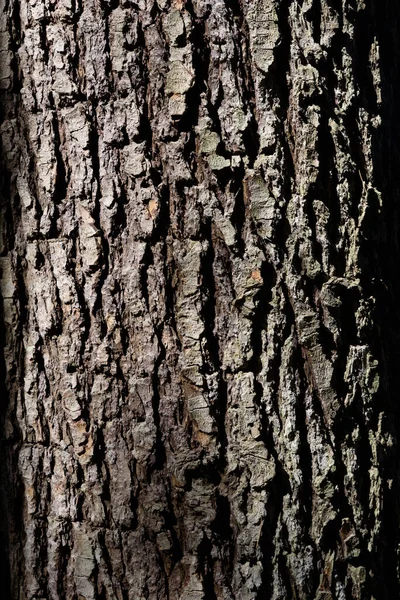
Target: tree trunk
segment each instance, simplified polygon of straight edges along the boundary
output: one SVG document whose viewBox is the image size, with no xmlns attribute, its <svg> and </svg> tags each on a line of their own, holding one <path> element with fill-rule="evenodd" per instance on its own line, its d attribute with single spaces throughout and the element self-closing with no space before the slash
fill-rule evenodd
<svg viewBox="0 0 400 600">
<path fill-rule="evenodd" d="M 387 0 L 35 0 L 2 1 L 0 61 L 2 173 L 0 253 L 3 337 L 1 427 L 1 598 L 15 600 L 345 600 L 392 600 L 400 596 L 398 568 L 399 529 L 398 390 L 400 383 L 399 179 L 400 155 L 399 7 Z"/>
</svg>

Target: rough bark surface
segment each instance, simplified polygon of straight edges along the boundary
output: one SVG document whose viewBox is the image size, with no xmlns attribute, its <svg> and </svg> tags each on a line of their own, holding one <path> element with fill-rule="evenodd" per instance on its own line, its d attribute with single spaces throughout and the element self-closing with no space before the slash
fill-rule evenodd
<svg viewBox="0 0 400 600">
<path fill-rule="evenodd" d="M 295 600 L 392 599 L 399 597 L 398 560 L 399 537 L 397 445 L 400 329 L 399 240 L 399 7 L 386 0 L 231 0 L 2 0 L 0 8 L 0 60 L 2 175 L 0 255 L 3 335 L 1 422 L 1 597 L 13 600 Z"/>
</svg>

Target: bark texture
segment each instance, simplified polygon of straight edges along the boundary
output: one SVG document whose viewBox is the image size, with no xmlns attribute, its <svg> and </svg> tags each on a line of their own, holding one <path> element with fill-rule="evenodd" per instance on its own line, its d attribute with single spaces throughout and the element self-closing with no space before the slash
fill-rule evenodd
<svg viewBox="0 0 400 600">
<path fill-rule="evenodd" d="M 0 253 L 3 337 L 1 424 L 1 546 L 2 598 L 14 600 L 391 600 L 399 596 L 398 419 L 400 301 L 399 262 L 399 8 L 395 2 L 364 0 L 0 0 L 0 60 L 2 172 Z"/>
</svg>

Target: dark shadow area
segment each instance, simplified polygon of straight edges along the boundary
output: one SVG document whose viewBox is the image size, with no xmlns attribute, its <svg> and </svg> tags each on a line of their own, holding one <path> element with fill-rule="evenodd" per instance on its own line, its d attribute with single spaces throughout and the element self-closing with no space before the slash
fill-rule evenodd
<svg viewBox="0 0 400 600">
<path fill-rule="evenodd" d="M 19 365 L 7 366 L 6 348 L 8 343 L 9 352 L 12 344 L 6 340 L 6 329 L 5 308 L 0 286 L 0 600 L 12 600 L 19 596 L 17 571 L 20 552 L 21 521 L 20 517 L 22 493 L 17 476 L 17 431 L 13 414 L 14 410 L 9 391 L 12 380 L 15 395 L 18 389 L 17 380 Z M 10 256 L 14 248 L 14 232 L 15 218 L 19 218 L 19 197 L 11 193 L 11 182 L 10 171 L 8 167 L 9 161 L 5 148 L 4 140 L 0 137 L 0 257 Z M 10 117 L 9 110 L 20 87 L 14 82 L 12 90 L 0 90 L 0 127 Z M 2 269 L 0 264 L 0 282 L 3 276 Z M 24 311 L 24 299 L 19 299 Z M 18 351 L 12 349 L 14 357 L 18 355 Z M 14 61 L 11 66 L 16 70 Z"/>
<path fill-rule="evenodd" d="M 374 166 L 373 187 L 382 192 L 381 198 L 371 189 L 368 194 L 368 210 L 363 231 L 360 259 L 363 276 L 361 284 L 367 295 L 376 298 L 376 305 L 373 317 L 375 331 L 369 332 L 368 337 L 373 354 L 380 363 L 380 388 L 378 398 L 374 401 L 372 425 L 376 431 L 381 426 L 383 439 L 393 436 L 394 445 L 382 443 L 378 448 L 378 455 L 384 487 L 382 491 L 382 524 L 377 547 L 373 548 L 371 557 L 375 567 L 374 595 L 382 600 L 400 597 L 400 590 L 398 578 L 397 549 L 400 542 L 400 451 L 399 447 L 400 427 L 400 405 L 399 400 L 400 378 L 400 212 L 400 4 L 395 0 L 375 0 L 366 4 L 367 8 L 362 19 L 355 15 L 356 28 L 355 49 L 364 65 L 368 58 L 365 40 L 372 42 L 376 37 L 380 50 L 381 105 L 376 97 L 370 72 L 359 70 L 361 77 L 357 83 L 362 94 L 362 104 L 365 109 L 375 111 L 375 104 L 382 120 L 372 137 L 372 151 Z M 381 413 L 385 413 L 385 421 L 378 425 Z M 394 480 L 391 489 L 385 484 L 389 480 Z"/>
</svg>

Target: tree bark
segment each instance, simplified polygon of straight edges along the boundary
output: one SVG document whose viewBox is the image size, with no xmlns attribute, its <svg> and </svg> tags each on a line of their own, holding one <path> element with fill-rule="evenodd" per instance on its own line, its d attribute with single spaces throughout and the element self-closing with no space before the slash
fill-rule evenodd
<svg viewBox="0 0 400 600">
<path fill-rule="evenodd" d="M 345 600 L 392 600 L 400 595 L 398 566 L 399 526 L 398 406 L 400 329 L 399 234 L 399 8 L 389 0 L 96 0 L 7 0 L 0 7 L 0 68 L 2 153 L 0 255 L 3 336 L 1 426 L 1 597 L 7 600 Z"/>
</svg>

